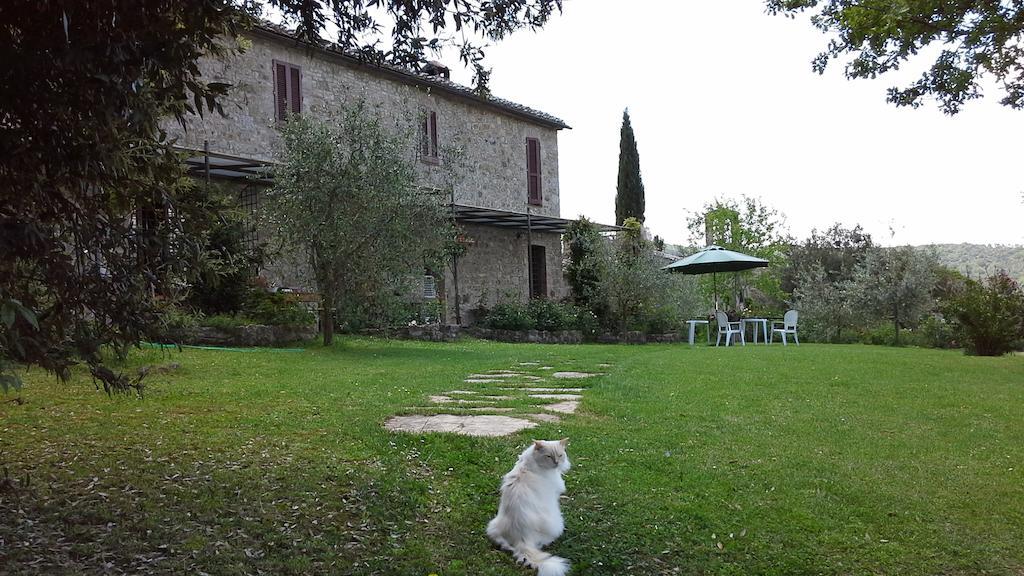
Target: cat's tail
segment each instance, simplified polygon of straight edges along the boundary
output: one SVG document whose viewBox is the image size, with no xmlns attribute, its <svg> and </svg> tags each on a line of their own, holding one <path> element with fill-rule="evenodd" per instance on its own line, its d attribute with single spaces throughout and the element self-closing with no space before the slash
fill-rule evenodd
<svg viewBox="0 0 1024 576">
<path fill-rule="evenodd" d="M 569 571 L 570 565 L 569 561 L 563 558 L 549 554 L 531 546 L 524 545 L 520 545 L 513 550 L 513 554 L 516 560 L 528 566 L 538 570 L 538 576 L 563 576 Z"/>
</svg>

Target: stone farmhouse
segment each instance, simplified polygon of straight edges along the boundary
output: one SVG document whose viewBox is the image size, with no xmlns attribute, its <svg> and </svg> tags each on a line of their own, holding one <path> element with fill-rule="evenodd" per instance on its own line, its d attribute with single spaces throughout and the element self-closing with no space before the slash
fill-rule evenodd
<svg viewBox="0 0 1024 576">
<path fill-rule="evenodd" d="M 472 324 L 474 308 L 511 299 L 524 301 L 532 297 L 559 299 L 569 294 L 563 274 L 561 235 L 569 221 L 559 217 L 558 131 L 570 128 L 557 117 L 499 98 L 478 95 L 468 88 L 449 81 L 445 67 L 431 64 L 421 72 L 367 64 L 335 51 L 307 46 L 275 28 L 259 27 L 245 33 L 252 45 L 242 54 L 200 62 L 207 80 L 227 82 L 236 86 L 224 103 L 225 117 L 214 114 L 193 118 L 185 131 L 170 122 L 165 128 L 187 154 L 191 172 L 197 177 L 237 182 L 242 207 L 258 210 L 261 190 L 270 184 L 270 172 L 280 137 L 275 125 L 289 113 L 314 114 L 360 100 L 384 117 L 412 117 L 422 130 L 417 171 L 423 187 L 435 187 L 441 176 L 439 149 L 458 134 L 467 169 L 454 188 L 451 200 L 452 215 L 463 232 L 467 250 L 444 270 L 424 271 L 423 298 L 441 300 L 446 323 Z M 272 262 L 260 273 L 274 288 L 313 291 L 303 272 L 303 262 Z M 254 225 L 249 240 L 255 243 L 260 235 Z"/>
</svg>

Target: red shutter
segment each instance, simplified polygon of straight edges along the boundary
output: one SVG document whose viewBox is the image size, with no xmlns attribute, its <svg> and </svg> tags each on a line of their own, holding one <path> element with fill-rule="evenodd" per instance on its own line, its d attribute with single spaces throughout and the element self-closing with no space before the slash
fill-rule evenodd
<svg viewBox="0 0 1024 576">
<path fill-rule="evenodd" d="M 430 156 L 434 158 L 438 158 L 438 144 L 437 121 L 437 117 L 436 112 L 431 111 L 429 119 L 430 143 Z"/>
<path fill-rule="evenodd" d="M 528 194 L 528 200 L 530 204 L 538 205 L 542 204 L 541 172 L 540 146 L 539 140 L 532 138 L 527 138 L 527 172 Z"/>
<path fill-rule="evenodd" d="M 301 81 L 300 68 L 293 66 L 289 66 L 290 70 L 290 90 L 289 97 L 290 109 L 292 113 L 297 114 L 301 113 L 301 103 L 302 99 L 301 92 Z"/>
<path fill-rule="evenodd" d="M 285 64 L 274 62 L 275 98 L 275 111 L 277 120 L 282 121 L 286 119 L 287 103 L 288 81 L 287 68 Z"/>
</svg>

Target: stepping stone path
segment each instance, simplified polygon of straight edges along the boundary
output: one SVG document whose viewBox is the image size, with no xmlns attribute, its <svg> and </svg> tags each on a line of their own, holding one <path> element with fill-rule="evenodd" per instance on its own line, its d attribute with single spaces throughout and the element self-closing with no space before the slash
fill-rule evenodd
<svg viewBox="0 0 1024 576">
<path fill-rule="evenodd" d="M 478 390 L 458 389 L 427 397 L 434 406 L 410 407 L 409 410 L 431 411 L 444 410 L 459 410 L 462 414 L 408 414 L 393 416 L 384 423 L 385 428 L 391 431 L 412 433 L 445 432 L 474 436 L 503 436 L 536 427 L 540 423 L 560 422 L 561 415 L 572 414 L 577 410 L 585 388 L 560 386 L 528 371 L 555 370 L 552 366 L 541 366 L 539 362 L 518 362 L 516 370 L 493 370 L 468 375 L 462 382 L 478 385 Z M 557 379 L 582 379 L 602 375 L 598 373 L 565 371 L 545 374 Z M 497 405 L 514 400 L 547 400 L 558 401 L 524 409 Z M 536 387 L 539 382 L 544 382 L 544 387 Z M 466 414 L 467 410 L 482 414 Z"/>
</svg>

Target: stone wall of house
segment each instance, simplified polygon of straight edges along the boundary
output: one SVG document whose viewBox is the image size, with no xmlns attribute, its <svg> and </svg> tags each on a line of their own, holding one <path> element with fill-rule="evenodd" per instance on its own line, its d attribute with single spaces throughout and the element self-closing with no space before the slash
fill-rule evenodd
<svg viewBox="0 0 1024 576">
<path fill-rule="evenodd" d="M 511 301 L 526 302 L 529 298 L 528 257 L 528 236 L 526 230 L 513 230 L 480 225 L 463 225 L 466 237 L 472 242 L 458 261 L 459 280 L 458 287 L 463 324 L 473 324 L 476 320 L 474 310 L 480 307 L 493 307 L 497 302 Z M 559 234 L 534 232 L 530 240 L 533 245 L 541 245 L 545 247 L 548 292 L 546 297 L 557 300 L 567 296 L 569 288 L 562 272 L 561 238 Z M 448 322 L 455 322 L 454 279 L 449 266 L 445 274 L 444 285 Z"/>
<path fill-rule="evenodd" d="M 343 105 L 363 101 L 398 130 L 411 131 L 410 156 L 418 154 L 417 129 L 425 111 L 437 112 L 439 147 L 458 145 L 465 149 L 463 175 L 454 183 L 455 202 L 489 208 L 525 212 L 527 199 L 526 138 L 537 138 L 541 144 L 541 174 L 543 205 L 532 209 L 535 214 L 559 216 L 557 129 L 485 105 L 469 97 L 450 94 L 373 67 L 356 64 L 342 57 L 319 51 L 310 51 L 288 39 L 278 38 L 258 30 L 249 35 L 252 45 L 245 53 L 221 59 L 207 59 L 200 63 L 206 81 L 228 82 L 235 87 L 223 105 L 226 117 L 213 113 L 191 118 L 186 132 L 173 120 L 164 127 L 183 146 L 201 151 L 206 140 L 213 152 L 262 160 L 273 160 L 281 140 L 275 127 L 274 60 L 301 66 L 302 104 L 303 114 L 327 114 Z M 416 160 L 422 185 L 445 189 L 445 170 L 438 165 Z"/>
</svg>

